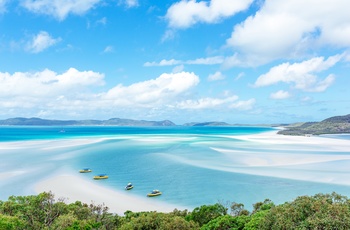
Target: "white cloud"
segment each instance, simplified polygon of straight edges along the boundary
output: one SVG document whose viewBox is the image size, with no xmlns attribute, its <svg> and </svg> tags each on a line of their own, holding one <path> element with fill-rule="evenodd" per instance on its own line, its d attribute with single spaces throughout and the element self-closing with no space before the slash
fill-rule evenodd
<svg viewBox="0 0 350 230">
<path fill-rule="evenodd" d="M 253 98 L 245 101 L 239 101 L 231 105 L 230 108 L 232 108 L 243 111 L 245 110 L 249 110 L 253 109 L 254 106 L 256 102 L 257 101 Z"/>
<path fill-rule="evenodd" d="M 104 92 L 98 91 L 98 86 L 104 85 L 104 75 L 100 73 L 91 71 L 79 71 L 73 68 L 71 68 L 60 74 L 47 69 L 39 72 L 17 72 L 12 74 L 0 72 L 0 110 L 4 116 L 18 116 L 18 114 L 29 117 L 34 116 L 41 116 L 55 118 L 59 117 L 67 119 L 75 118 L 85 118 L 88 116 L 108 116 L 113 117 L 117 114 L 120 116 L 131 115 L 135 117 L 142 118 L 149 116 L 153 117 L 158 114 L 165 114 L 170 117 L 175 110 L 178 111 L 185 110 L 189 112 L 192 110 L 219 109 L 223 111 L 228 111 L 233 109 L 242 110 L 250 110 L 253 106 L 256 100 L 239 101 L 236 95 L 225 94 L 223 98 L 200 97 L 197 99 L 192 99 L 196 93 L 191 91 L 199 84 L 199 78 L 196 74 L 189 72 L 169 73 L 165 73 L 156 78 L 136 83 L 126 86 L 120 84 Z"/>
<path fill-rule="evenodd" d="M 275 99 L 286 99 L 290 97 L 291 97 L 290 93 L 286 91 L 280 90 L 278 91 L 270 94 L 270 98 Z"/>
<path fill-rule="evenodd" d="M 44 14 L 51 16 L 51 15 L 55 17 L 59 20 L 63 20 L 70 14 L 83 15 L 101 1 L 101 0 L 22 0 L 22 6 L 33 13 Z"/>
<path fill-rule="evenodd" d="M 183 71 L 184 69 L 184 65 L 177 65 L 179 66 L 175 66 L 172 71 L 174 73 L 178 73 Z"/>
<path fill-rule="evenodd" d="M 76 116 L 78 113 L 86 115 L 87 111 L 92 111 L 97 110 L 100 106 L 98 97 L 90 92 L 91 88 L 104 84 L 104 75 L 93 71 L 79 71 L 73 68 L 69 68 L 66 72 L 59 74 L 53 71 L 47 69 L 40 72 L 17 72 L 13 74 L 5 73 L 0 73 L 0 105 L 1 111 L 4 116 L 18 116 L 19 113 L 22 116 L 40 116 L 44 115 L 54 117 L 58 116 L 67 118 Z"/>
<path fill-rule="evenodd" d="M 328 75 L 324 80 L 319 80 L 315 73 L 321 72 L 328 69 L 336 64 L 342 57 L 342 55 L 336 55 L 328 58 L 329 59 L 324 60 L 324 57 L 316 57 L 306 61 L 299 63 L 289 64 L 291 63 L 284 63 L 274 67 L 270 69 L 268 73 L 261 75 L 256 81 L 254 85 L 257 87 L 269 86 L 281 82 L 289 84 L 293 84 L 296 89 L 300 89 L 304 91 L 317 92 L 321 92 L 327 89 L 333 82 L 335 78 L 332 74 Z"/>
<path fill-rule="evenodd" d="M 225 79 L 225 76 L 219 71 L 215 72 L 214 74 L 210 74 L 208 77 L 208 81 L 216 81 Z"/>
<path fill-rule="evenodd" d="M 105 47 L 105 48 L 103 52 L 105 53 L 109 53 L 114 52 L 114 47 L 112 46 L 109 46 Z"/>
<path fill-rule="evenodd" d="M 42 31 L 37 34 L 38 35 L 33 36 L 32 40 L 29 42 L 27 44 L 26 48 L 29 52 L 36 53 L 42 52 L 44 50 L 52 46 L 61 41 L 61 38 L 57 38 L 55 39 L 50 36 L 46 31 Z"/>
<path fill-rule="evenodd" d="M 243 67 L 247 65 L 247 64 L 242 62 L 240 59 L 242 57 L 238 57 L 238 55 L 236 52 L 234 55 L 226 57 L 224 62 L 223 64 L 223 68 L 228 69 L 234 66 L 239 66 Z"/>
<path fill-rule="evenodd" d="M 125 0 L 125 4 L 128 8 L 137 7 L 139 4 L 138 0 Z"/>
<path fill-rule="evenodd" d="M 215 57 L 200 58 L 192 60 L 183 61 L 181 60 L 177 60 L 173 59 L 167 60 L 164 59 L 159 62 L 148 62 L 144 63 L 144 66 L 148 67 L 153 66 L 169 66 L 182 64 L 195 65 L 212 65 L 221 64 L 224 62 L 224 58 L 221 56 L 213 56 Z"/>
<path fill-rule="evenodd" d="M 233 109 L 242 111 L 254 109 L 253 108 L 256 101 L 254 98 L 244 101 L 238 101 L 238 96 L 234 95 L 226 98 L 201 98 L 197 100 L 193 100 L 191 99 L 182 101 L 178 103 L 177 102 L 176 108 L 181 109 L 197 110 L 204 109 L 216 109 L 220 108 L 225 110 L 228 109 Z"/>
<path fill-rule="evenodd" d="M 62 95 L 75 95 L 80 90 L 84 91 L 87 86 L 104 85 L 104 75 L 102 74 L 90 71 L 79 71 L 73 68 L 69 68 L 66 72 L 59 74 L 50 70 L 46 69 L 40 72 L 31 73 L 29 72 L 17 72 L 13 74 L 5 73 L 0 72 L 0 105 L 7 107 L 9 106 L 28 107 L 35 107 L 41 105 L 45 105 L 56 98 Z M 11 101 L 7 99 L 11 97 Z"/>
<path fill-rule="evenodd" d="M 99 85 L 103 85 L 104 83 L 103 79 L 105 75 L 96 72 L 90 71 L 79 71 L 74 68 L 70 68 L 64 73 L 56 76 L 57 79 L 60 84 L 67 86 L 87 86 L 91 85 L 92 86 Z"/>
<path fill-rule="evenodd" d="M 172 103 L 174 99 L 180 96 L 191 88 L 195 86 L 199 83 L 199 77 L 193 73 L 185 72 L 179 72 L 181 73 L 161 74 L 158 78 L 146 81 L 133 84 L 129 86 L 118 85 L 107 92 L 102 98 L 112 101 L 114 105 L 125 106 L 147 107 L 151 107 L 164 104 L 165 103 Z"/>
<path fill-rule="evenodd" d="M 208 109 L 213 108 L 224 105 L 230 104 L 237 100 L 239 98 L 236 96 L 233 96 L 222 99 L 216 98 L 203 98 L 196 100 L 186 100 L 179 102 L 176 106 L 177 108 L 184 109 Z"/>
<path fill-rule="evenodd" d="M 159 63 L 155 62 L 148 62 L 144 63 L 144 66 L 148 67 L 153 66 L 169 66 L 182 64 L 182 62 L 178 60 L 173 59 L 169 60 L 162 59 Z"/>
<path fill-rule="evenodd" d="M 224 58 L 220 56 L 213 56 L 215 57 L 201 58 L 193 60 L 189 60 L 185 62 L 185 64 L 202 65 L 209 65 L 222 64 L 224 60 Z"/>
<path fill-rule="evenodd" d="M 236 81 L 245 76 L 245 73 L 244 72 L 240 72 L 234 79 Z"/>
<path fill-rule="evenodd" d="M 350 46 L 350 15 L 348 11 L 350 7 L 350 1 L 346 0 L 340 0 L 315 2 L 314 0 L 266 0 L 262 8 L 254 15 L 249 17 L 242 23 L 235 26 L 231 36 L 227 41 L 227 45 L 232 48 L 237 52 L 232 58 L 227 60 L 226 66 L 249 65 L 260 65 L 279 58 L 294 58 L 320 47 L 329 46 L 341 48 L 346 48 Z"/>
<path fill-rule="evenodd" d="M 323 80 L 316 83 L 313 88 L 310 88 L 306 91 L 313 92 L 322 92 L 326 90 L 334 81 L 335 80 L 335 76 L 332 74 L 329 75 Z"/>
<path fill-rule="evenodd" d="M 169 7 L 165 17 L 168 21 L 169 27 L 174 28 L 187 28 L 197 23 L 216 23 L 223 19 L 234 15 L 235 14 L 248 8 L 253 1 L 254 0 L 221 0 L 201 1 L 197 2 L 196 0 L 182 0 L 179 2 L 175 3 Z"/>
<path fill-rule="evenodd" d="M 171 29 L 167 29 L 169 30 L 166 30 L 161 39 L 161 42 L 165 42 L 165 41 L 174 39 L 176 34 L 176 31 Z"/>
<path fill-rule="evenodd" d="M 350 62 L 350 55 L 349 51 L 346 51 L 344 54 L 344 59 L 342 59 L 346 62 Z"/>
</svg>

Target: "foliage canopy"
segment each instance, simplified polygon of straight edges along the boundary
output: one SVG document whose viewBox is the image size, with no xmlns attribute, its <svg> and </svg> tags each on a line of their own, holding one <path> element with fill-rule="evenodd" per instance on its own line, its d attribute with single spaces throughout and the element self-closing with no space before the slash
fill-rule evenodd
<svg viewBox="0 0 350 230">
<path fill-rule="evenodd" d="M 231 211 L 228 215 L 228 208 L 221 204 L 205 205 L 196 208 L 191 212 L 184 210 L 175 210 L 169 213 L 151 212 L 136 212 L 126 211 L 123 217 L 110 213 L 105 205 L 85 204 L 78 201 L 67 205 L 64 199 L 55 200 L 54 195 L 50 192 L 32 196 L 10 196 L 7 201 L 0 201 L 0 230 L 10 230 L 63 229 L 69 230 L 82 229 L 91 229 L 108 230 L 117 229 L 126 230 L 130 229 L 149 230 L 192 230 L 196 229 L 209 230 L 220 230 L 233 229 L 237 230 L 272 229 L 350 229 L 350 200 L 346 197 L 336 193 L 328 194 L 317 194 L 313 196 L 301 196 L 292 201 L 277 206 L 269 199 L 253 204 L 253 211 L 248 213 L 243 204 L 233 202 L 230 206 Z"/>
</svg>

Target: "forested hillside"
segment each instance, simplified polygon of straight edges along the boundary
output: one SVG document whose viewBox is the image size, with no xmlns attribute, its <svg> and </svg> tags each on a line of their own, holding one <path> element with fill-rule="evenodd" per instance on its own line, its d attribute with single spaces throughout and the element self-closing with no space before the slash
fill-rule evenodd
<svg viewBox="0 0 350 230">
<path fill-rule="evenodd" d="M 315 135 L 326 134 L 331 134 L 350 133 L 350 114 L 343 116 L 337 116 L 328 118 L 320 122 L 309 122 L 294 124 L 286 127 L 286 129 L 279 131 L 278 134 L 291 135 L 300 135 L 311 134 Z"/>
<path fill-rule="evenodd" d="M 108 206 L 92 204 L 85 204 L 78 201 L 67 205 L 63 199 L 55 200 L 53 193 L 43 193 L 33 196 L 12 196 L 6 201 L 0 201 L 0 230 L 12 230 L 62 229 L 72 230 L 77 229 L 120 229 L 125 230 L 129 229 L 150 230 L 177 230 L 197 229 L 208 230 L 223 230 L 228 229 L 247 230 L 258 229 L 262 230 L 279 229 L 350 229 L 350 200 L 346 197 L 335 193 L 329 194 L 317 194 L 313 196 L 301 196 L 292 201 L 277 206 L 269 199 L 253 204 L 253 211 L 246 210 L 243 204 L 235 203 L 205 205 L 198 207 L 191 211 L 183 210 L 175 210 L 169 213 L 151 212 L 136 212 L 126 211 L 122 217 L 108 212 Z"/>
</svg>

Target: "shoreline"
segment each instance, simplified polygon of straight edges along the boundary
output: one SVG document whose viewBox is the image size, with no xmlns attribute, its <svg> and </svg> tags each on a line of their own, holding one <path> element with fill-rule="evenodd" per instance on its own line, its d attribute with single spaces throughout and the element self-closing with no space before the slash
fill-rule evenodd
<svg viewBox="0 0 350 230">
<path fill-rule="evenodd" d="M 187 208 L 182 209 L 177 205 L 166 203 L 155 198 L 151 198 L 143 197 L 132 194 L 132 191 L 116 190 L 102 186 L 82 178 L 77 175 L 64 173 L 66 174 L 59 173 L 40 181 L 34 185 L 34 191 L 38 194 L 42 192 L 47 192 L 51 191 L 55 196 L 55 199 L 64 198 L 66 203 L 73 203 L 76 201 L 80 201 L 87 204 L 95 203 L 96 205 L 103 204 L 109 208 L 109 212 L 115 213 L 119 215 L 124 215 L 124 212 L 129 210 L 135 212 L 147 211 L 170 212 L 176 208 L 182 210 Z"/>
<path fill-rule="evenodd" d="M 321 150 L 326 151 L 327 149 L 330 151 L 338 150 L 340 151 L 349 152 L 350 148 L 350 143 L 348 140 L 344 139 L 327 137 L 326 135 L 318 136 L 314 135 L 308 136 L 300 136 L 277 134 L 278 130 L 272 130 L 274 131 L 269 131 L 261 133 L 255 134 L 228 136 L 231 138 L 247 141 L 260 143 L 265 144 L 273 144 L 277 145 L 286 144 L 298 144 L 307 145 L 312 147 L 316 147 L 316 150 Z M 340 133 L 335 135 L 341 135 Z M 331 134 L 334 135 L 336 134 Z"/>
</svg>

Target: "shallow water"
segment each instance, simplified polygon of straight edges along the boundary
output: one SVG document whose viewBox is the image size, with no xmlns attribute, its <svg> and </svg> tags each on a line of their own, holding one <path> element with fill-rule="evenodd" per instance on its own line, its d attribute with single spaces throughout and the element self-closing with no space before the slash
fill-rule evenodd
<svg viewBox="0 0 350 230">
<path fill-rule="evenodd" d="M 11 195 L 26 195 L 33 194 L 33 184 L 43 179 L 62 172 L 76 173 L 80 177 L 92 180 L 92 176 L 99 173 L 109 174 L 109 180 L 93 182 L 120 191 L 129 182 L 134 183 L 134 190 L 126 191 L 131 195 L 145 196 L 151 189 L 160 189 L 164 194 L 157 199 L 191 209 L 204 204 L 231 201 L 242 203 L 250 210 L 253 203 L 269 198 L 276 203 L 281 203 L 295 198 L 300 195 L 336 192 L 349 196 L 350 191 L 346 181 L 349 174 L 350 151 L 335 152 L 299 145 L 270 145 L 244 141 L 234 137 L 238 135 L 254 134 L 273 130 L 269 128 L 255 127 L 181 127 L 151 128 L 116 127 L 0 127 L 0 199 L 5 200 Z M 79 174 L 78 170 L 87 167 L 91 168 L 93 173 Z"/>
</svg>

